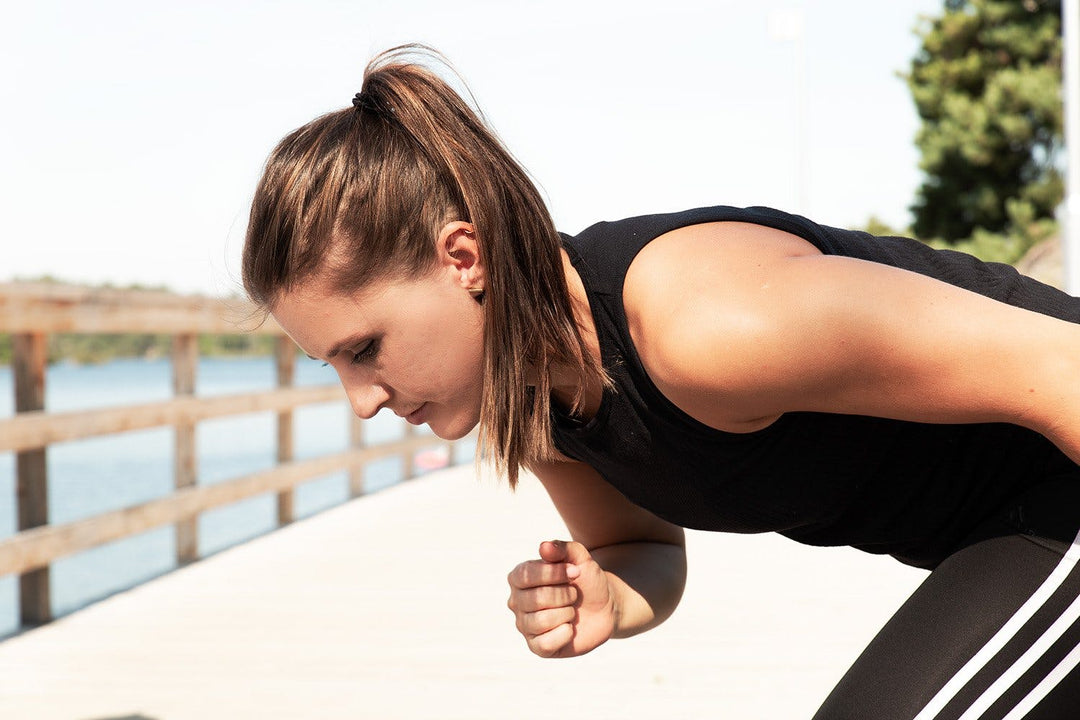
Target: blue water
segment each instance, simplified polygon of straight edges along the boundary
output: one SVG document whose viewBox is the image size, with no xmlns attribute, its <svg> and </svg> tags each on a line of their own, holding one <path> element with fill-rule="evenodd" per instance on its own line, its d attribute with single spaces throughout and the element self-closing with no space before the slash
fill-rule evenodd
<svg viewBox="0 0 1080 720">
<path fill-rule="evenodd" d="M 47 451 L 50 523 L 62 523 L 166 496 L 172 491 L 173 436 L 171 428 L 160 428 L 52 445 Z M 55 561 L 51 571 L 53 614 L 57 616 L 176 568 L 174 528 L 166 526 Z M 46 380 L 46 409 L 55 412 L 151 402 L 171 398 L 171 369 L 168 360 L 128 360 L 84 366 L 61 364 L 49 367 Z M 201 422 L 196 435 L 199 483 L 213 484 L 275 465 L 276 415 L 265 412 Z M 199 553 L 203 557 L 276 528 L 276 498 L 270 493 L 204 513 L 198 519 Z M 295 449 L 298 460 L 345 450 L 348 444 L 348 408 L 344 401 L 301 407 L 294 412 Z M 200 359 L 195 393 L 205 396 L 274 388 L 275 374 L 272 358 Z M 295 494 L 296 518 L 304 518 L 348 499 L 347 476 L 343 471 L 298 485 Z M 14 454 L 0 452 L 0 539 L 14 533 L 16 526 Z M 18 630 L 18 584 L 15 576 L 0 577 L 0 637 Z M 388 458 L 369 465 L 364 477 L 368 493 L 400 481 L 400 459 Z M 401 438 L 405 429 L 400 420 L 384 412 L 368 423 L 365 438 L 371 444 Z M 300 360 L 297 366 L 297 385 L 336 383 L 335 372 L 314 361 Z M 0 365 L 0 418 L 13 415 L 13 385 L 10 368 Z"/>
</svg>

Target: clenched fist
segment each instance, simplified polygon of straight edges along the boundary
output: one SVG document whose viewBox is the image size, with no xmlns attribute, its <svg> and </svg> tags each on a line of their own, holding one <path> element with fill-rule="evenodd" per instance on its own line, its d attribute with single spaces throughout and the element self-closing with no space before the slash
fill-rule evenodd
<svg viewBox="0 0 1080 720">
<path fill-rule="evenodd" d="M 614 603 L 607 575 L 582 544 L 575 542 L 545 541 L 539 547 L 540 559 L 523 562 L 514 568 L 507 578 L 511 588 L 508 606 L 515 614 L 517 628 L 525 638 L 531 651 L 542 657 L 571 657 L 584 654 L 594 649 L 610 638 L 614 634 L 616 620 Z"/>
</svg>

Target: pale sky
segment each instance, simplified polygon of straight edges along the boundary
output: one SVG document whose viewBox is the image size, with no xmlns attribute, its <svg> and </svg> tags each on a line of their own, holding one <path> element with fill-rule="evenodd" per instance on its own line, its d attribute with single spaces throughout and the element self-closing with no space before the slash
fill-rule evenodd
<svg viewBox="0 0 1080 720">
<path fill-rule="evenodd" d="M 711 204 L 770 205 L 834 225 L 861 226 L 872 215 L 904 227 L 919 178 L 913 138 L 918 123 L 906 86 L 895 72 L 905 70 L 918 45 L 911 31 L 920 13 L 939 14 L 943 0 L 766 0 L 547 2 L 398 0 L 241 2 L 228 0 L 182 2 L 37 0 L 9 5 L 0 34 L 0 77 L 3 81 L 0 192 L 5 231 L 0 239 L 0 280 L 49 274 L 78 282 L 164 284 L 178 291 L 223 294 L 239 291 L 239 256 L 250 197 L 267 153 L 284 133 L 326 111 L 346 106 L 359 88 L 363 66 L 375 52 L 405 42 L 422 41 L 445 53 L 465 78 L 496 131 L 539 183 L 560 229 L 573 234 L 595 221 Z"/>
</svg>

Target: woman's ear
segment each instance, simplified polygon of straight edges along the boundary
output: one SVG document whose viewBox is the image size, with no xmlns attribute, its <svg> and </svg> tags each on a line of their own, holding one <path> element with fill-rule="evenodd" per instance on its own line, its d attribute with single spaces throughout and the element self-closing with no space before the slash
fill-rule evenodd
<svg viewBox="0 0 1080 720">
<path fill-rule="evenodd" d="M 454 271 L 464 289 L 469 290 L 483 289 L 484 273 L 478 244 L 473 224 L 462 221 L 453 221 L 445 225 L 440 232 L 437 246 L 440 264 Z"/>
</svg>

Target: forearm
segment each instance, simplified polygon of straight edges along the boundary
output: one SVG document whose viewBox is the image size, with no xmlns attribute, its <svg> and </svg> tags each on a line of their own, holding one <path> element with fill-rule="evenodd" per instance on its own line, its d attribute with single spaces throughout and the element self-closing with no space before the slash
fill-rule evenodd
<svg viewBox="0 0 1080 720">
<path fill-rule="evenodd" d="M 680 601 L 685 584 L 687 566 L 685 548 L 680 545 L 654 542 L 631 542 L 596 548 L 591 551 L 592 556 L 604 570 L 608 579 L 614 605 L 615 623 L 614 637 L 628 637 L 655 627 L 670 616 Z"/>
</svg>

